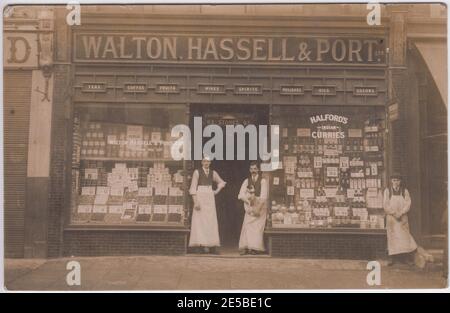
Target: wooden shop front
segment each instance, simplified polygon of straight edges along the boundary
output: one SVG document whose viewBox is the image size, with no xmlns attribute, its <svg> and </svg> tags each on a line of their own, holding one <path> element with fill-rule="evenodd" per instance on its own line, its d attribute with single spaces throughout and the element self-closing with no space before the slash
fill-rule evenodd
<svg viewBox="0 0 450 313">
<path fill-rule="evenodd" d="M 370 258 L 384 255 L 386 242 L 381 195 L 389 171 L 386 108 L 388 102 L 386 40 L 384 33 L 334 35 L 305 33 L 258 31 L 251 29 L 228 32 L 221 29 L 204 31 L 200 25 L 164 31 L 138 24 L 120 31 L 113 25 L 97 25 L 86 22 L 72 32 L 72 104 L 69 115 L 73 124 L 70 141 L 72 156 L 66 164 L 67 172 L 66 208 L 63 242 L 65 255 L 162 254 L 183 254 L 187 252 L 192 207 L 188 191 L 193 169 L 199 165 L 198 161 L 173 159 L 170 148 L 176 139 L 171 136 L 172 127 L 179 124 L 192 125 L 195 117 L 201 117 L 204 125 L 278 125 L 279 147 L 271 152 L 280 161 L 276 169 L 263 173 L 269 182 L 269 211 L 265 234 L 269 254 L 276 256 Z M 221 239 L 226 251 L 236 251 L 244 211 L 236 196 L 246 176 L 250 159 L 248 154 L 243 160 L 215 160 L 212 165 L 228 183 L 217 201 Z"/>
</svg>

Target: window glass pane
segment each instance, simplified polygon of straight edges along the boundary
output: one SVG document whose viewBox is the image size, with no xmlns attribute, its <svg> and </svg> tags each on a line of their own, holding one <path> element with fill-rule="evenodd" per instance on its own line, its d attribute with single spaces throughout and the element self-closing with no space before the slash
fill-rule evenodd
<svg viewBox="0 0 450 313">
<path fill-rule="evenodd" d="M 275 107 L 276 116 L 274 124 L 279 124 L 281 129 L 280 152 L 283 166 L 272 175 L 271 186 L 272 211 L 271 222 L 273 227 L 317 227 L 322 228 L 337 227 L 360 228 L 384 228 L 384 215 L 382 201 L 385 168 L 384 155 L 385 114 L 383 108 L 355 107 L 350 108 L 316 107 Z"/>
<path fill-rule="evenodd" d="M 78 108 L 75 113 L 73 135 L 72 187 L 71 208 L 71 224 L 184 224 L 184 197 L 183 186 L 184 178 L 182 174 L 183 162 L 171 159 L 170 148 L 174 140 L 170 133 L 173 126 L 183 122 L 184 110 L 180 109 L 148 108 L 101 107 Z"/>
</svg>

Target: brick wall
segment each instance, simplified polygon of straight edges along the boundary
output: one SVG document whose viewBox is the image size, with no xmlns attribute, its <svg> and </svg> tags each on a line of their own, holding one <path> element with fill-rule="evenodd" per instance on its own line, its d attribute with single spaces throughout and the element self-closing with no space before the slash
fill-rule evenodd
<svg viewBox="0 0 450 313">
<path fill-rule="evenodd" d="M 271 234 L 269 240 L 271 252 L 271 256 L 278 257 L 293 257 L 316 258 L 358 259 L 369 260 L 373 260 L 387 257 L 387 246 L 385 234 L 376 235 L 370 234 L 329 234 L 319 233 L 317 234 Z"/>
<path fill-rule="evenodd" d="M 64 256 L 100 256 L 123 255 L 181 255 L 186 253 L 187 233 L 183 232 L 157 231 L 123 231 L 111 230 L 109 231 L 79 230 L 64 231 Z"/>
</svg>

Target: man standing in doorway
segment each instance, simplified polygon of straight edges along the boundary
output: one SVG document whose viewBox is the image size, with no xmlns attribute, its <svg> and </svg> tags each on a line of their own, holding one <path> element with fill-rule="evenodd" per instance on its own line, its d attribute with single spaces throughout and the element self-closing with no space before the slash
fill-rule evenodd
<svg viewBox="0 0 450 313">
<path fill-rule="evenodd" d="M 217 215 L 215 201 L 215 197 L 226 184 L 221 178 L 216 171 L 210 169 L 211 159 L 205 156 L 202 161 L 202 167 L 194 171 L 190 188 L 190 193 L 192 196 L 194 207 L 192 217 L 191 229 L 189 247 L 198 247 L 200 252 L 209 253 L 217 253 L 216 248 L 220 246 L 220 241 L 219 237 Z M 215 191 L 212 187 L 213 181 L 218 185 Z"/>
<path fill-rule="evenodd" d="M 245 214 L 239 242 L 239 247 L 241 255 L 246 254 L 256 254 L 264 252 L 263 234 L 266 221 L 267 211 L 268 188 L 266 179 L 262 178 L 258 165 L 255 161 L 250 164 L 250 174 L 248 178 L 244 180 L 237 198 L 244 202 Z"/>
</svg>

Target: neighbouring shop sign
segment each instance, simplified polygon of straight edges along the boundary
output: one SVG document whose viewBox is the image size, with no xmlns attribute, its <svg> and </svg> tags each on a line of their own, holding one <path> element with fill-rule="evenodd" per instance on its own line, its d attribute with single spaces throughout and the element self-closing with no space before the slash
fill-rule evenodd
<svg viewBox="0 0 450 313">
<path fill-rule="evenodd" d="M 353 94 L 356 96 L 377 96 L 378 94 L 377 87 L 373 86 L 355 86 L 353 90 Z"/>
<path fill-rule="evenodd" d="M 226 63 L 252 63 L 345 64 L 386 65 L 385 44 L 386 40 L 382 38 L 307 37 L 251 36 L 206 36 L 159 34 L 129 34 L 113 33 L 107 34 L 75 33 L 74 57 L 76 62 L 136 62 L 146 63 L 150 62 L 193 63 L 215 62 Z"/>
<path fill-rule="evenodd" d="M 34 68 L 38 67 L 38 45 L 37 47 L 38 39 L 37 34 L 29 33 L 5 33 L 3 44 L 3 52 L 4 68 Z"/>
<path fill-rule="evenodd" d="M 304 87 L 300 85 L 284 85 L 280 86 L 280 94 L 283 95 L 303 95 L 304 93 Z"/>
<path fill-rule="evenodd" d="M 92 82 L 87 82 L 82 84 L 82 92 L 98 92 L 103 93 L 101 92 L 106 92 L 106 83 Z"/>
<path fill-rule="evenodd" d="M 312 95 L 315 96 L 332 96 L 336 95 L 336 86 L 328 85 L 317 85 L 312 87 Z"/>
<path fill-rule="evenodd" d="M 198 84 L 197 93 L 202 94 L 225 94 L 225 87 L 224 85 L 216 84 Z"/>
</svg>

